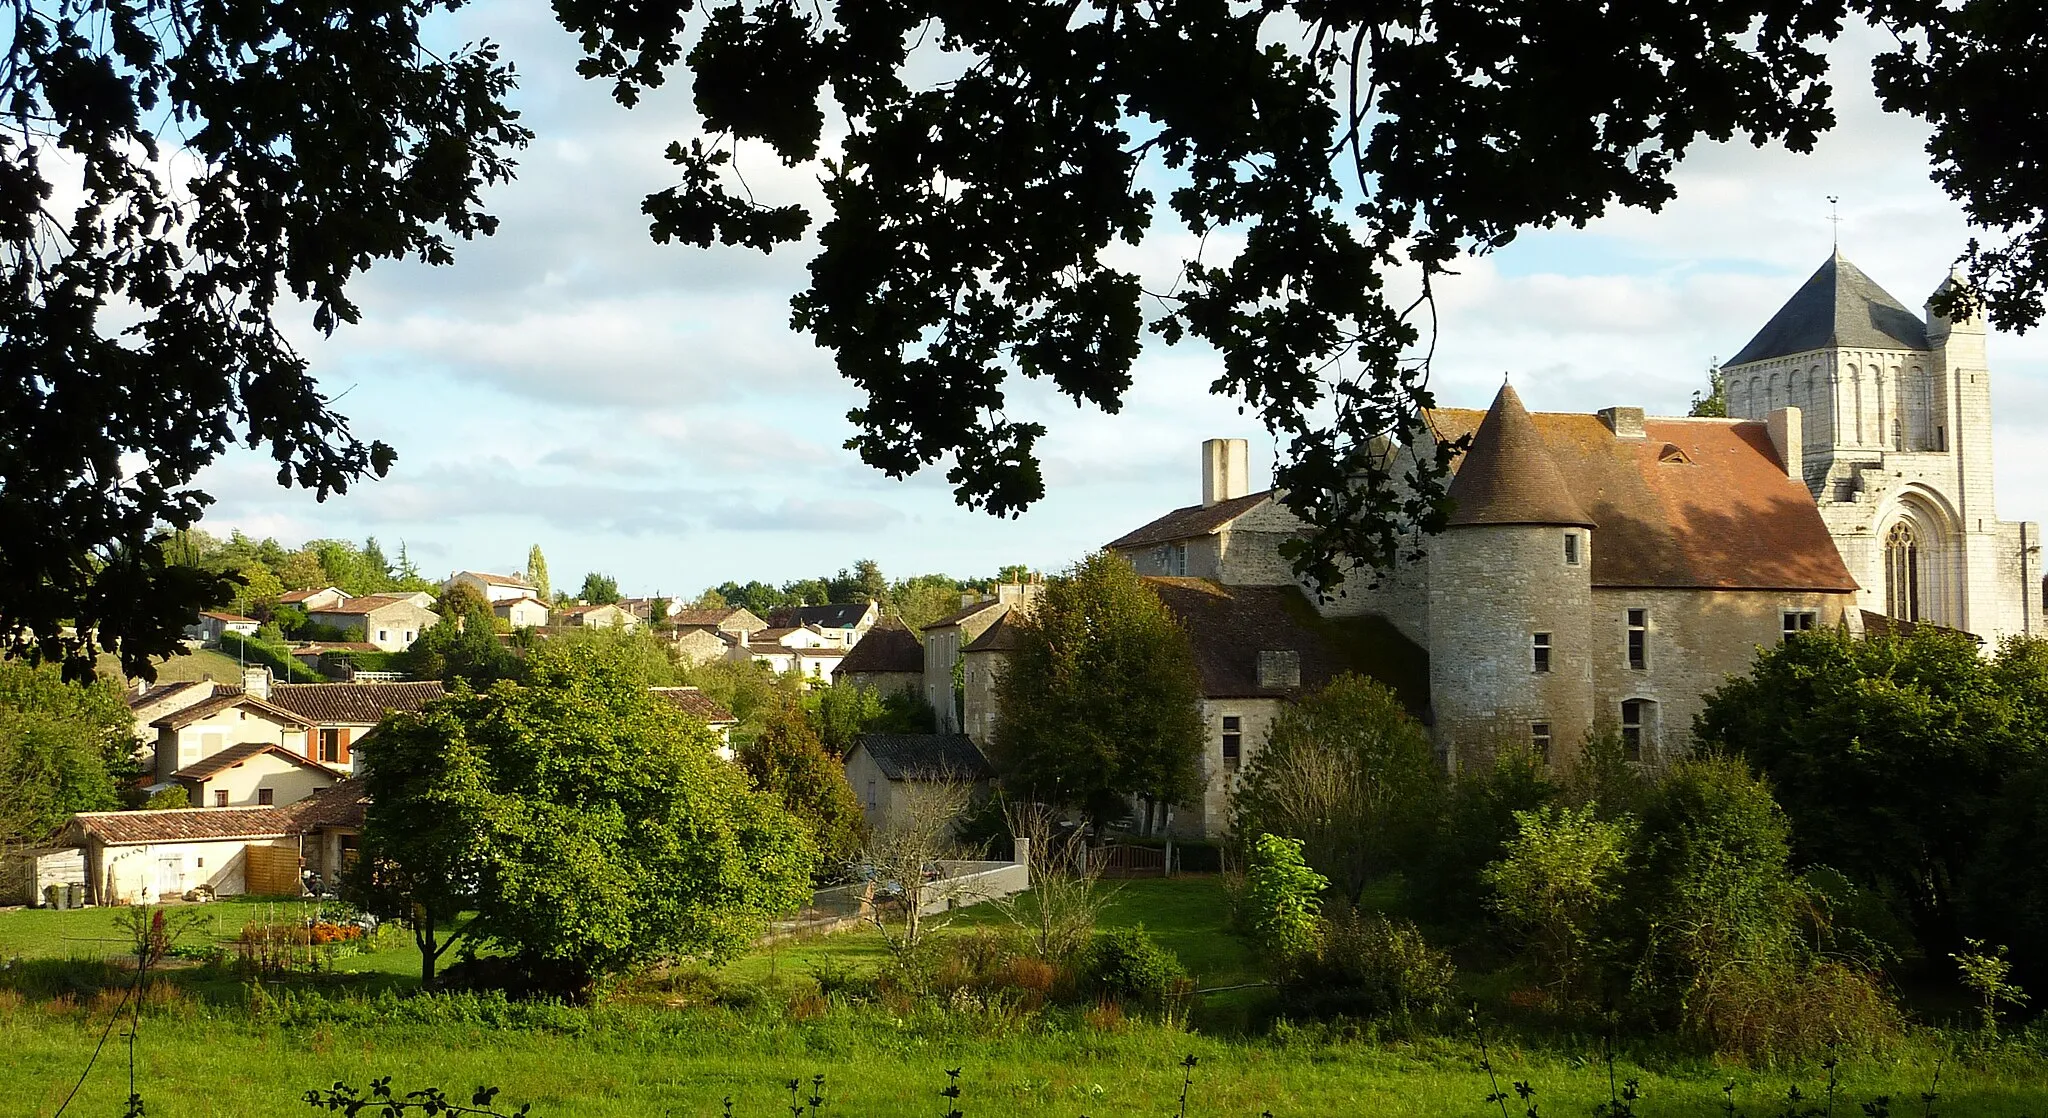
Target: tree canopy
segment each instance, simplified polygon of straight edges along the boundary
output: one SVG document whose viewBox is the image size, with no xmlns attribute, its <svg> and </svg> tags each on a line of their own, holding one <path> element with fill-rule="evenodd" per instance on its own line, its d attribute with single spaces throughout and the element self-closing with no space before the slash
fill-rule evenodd
<svg viewBox="0 0 2048 1118">
<path fill-rule="evenodd" d="M 462 689 L 415 714 L 398 714 L 382 726 L 365 780 L 370 797 L 357 895 L 414 927 L 428 981 L 450 944 L 465 940 L 509 953 L 530 974 L 547 974 L 556 989 L 575 993 L 605 974 L 662 957 L 692 955 L 720 961 L 743 950 L 761 934 L 768 919 L 805 903 L 817 855 L 806 829 L 771 797 L 750 790 L 744 770 L 716 758 L 717 736 L 649 692 L 636 664 L 613 644 L 541 645 L 530 657 L 527 685 L 502 682 L 481 694 Z M 450 933 L 444 928 L 465 911 L 476 914 Z"/>
<path fill-rule="evenodd" d="M 12 659 L 0 661 L 0 845 L 41 839 L 73 812 L 116 809 L 119 777 L 134 775 L 134 721 L 119 687 L 110 681 L 82 684 L 62 680 L 53 666 L 39 667 Z"/>
<path fill-rule="evenodd" d="M 1289 552 L 1312 585 L 1332 587 L 1357 563 L 1383 566 L 1443 518 L 1448 444 L 1409 457 L 1428 390 L 1433 285 L 1467 254 L 1492 252 L 1525 230 L 1584 224 L 1618 205 L 1658 209 L 1674 197 L 1673 169 L 1696 142 L 1737 138 L 1805 151 L 1835 122 L 1822 49 L 1853 17 L 1893 34 L 1874 68 L 1881 101 L 1930 123 L 1934 177 L 1994 239 L 1965 253 L 1971 281 L 1943 301 L 1982 302 L 2000 327 L 2034 326 L 2048 279 L 2048 124 L 2036 110 L 2044 50 L 2032 0 L 1727 0 L 1618 9 L 1555 0 L 1423 0 L 1403 5 L 1287 0 L 1136 5 L 1125 0 L 994 0 L 817 6 L 720 0 L 651 7 L 622 0 L 557 0 L 554 11 L 585 52 L 577 69 L 629 106 L 680 68 L 691 78 L 700 130 L 669 145 L 678 181 L 643 201 L 655 240 L 771 248 L 814 235 L 819 249 L 793 315 L 862 394 L 850 447 L 892 477 L 944 463 L 957 501 L 1012 516 L 1044 495 L 1036 446 L 1046 429 L 1005 409 L 1012 377 L 1043 379 L 1079 404 L 1120 411 L 1145 337 L 1206 342 L 1221 355 L 1210 390 L 1239 399 L 1282 445 L 1274 484 L 1309 528 Z M 116 0 L 84 7 L 23 0 L 0 76 L 0 348 L 10 369 L 0 453 L 0 605 L 9 644 L 88 673 L 95 645 L 117 651 L 131 672 L 170 648 L 193 606 L 224 599 L 218 575 L 166 562 L 157 529 L 191 527 L 210 499 L 192 481 L 234 441 L 267 448 L 283 482 L 325 495 L 388 469 L 393 449 L 355 438 L 279 325 L 280 300 L 303 301 L 322 332 L 358 318 L 347 283 L 377 259 L 452 260 L 452 242 L 496 229 L 478 198 L 530 136 L 507 105 L 513 75 L 492 44 L 438 53 L 421 42 L 421 23 L 450 2 L 185 7 L 167 0 Z M 822 178 L 821 212 L 743 186 L 735 153 L 759 147 Z M 1124 246 L 1170 222 L 1201 247 L 1160 291 L 1116 262 Z"/>
<path fill-rule="evenodd" d="M 1192 649 L 1182 627 L 1121 557 L 1100 551 L 1048 582 L 1031 606 L 1005 621 L 1018 629 L 1017 646 L 994 685 L 999 715 L 993 743 L 994 757 L 1008 787 L 1030 799 L 1080 808 L 1099 820 L 1122 817 L 1128 796 L 1143 796 L 1164 804 L 1188 803 L 1202 788 L 1200 757 L 1205 737 Z"/>
</svg>

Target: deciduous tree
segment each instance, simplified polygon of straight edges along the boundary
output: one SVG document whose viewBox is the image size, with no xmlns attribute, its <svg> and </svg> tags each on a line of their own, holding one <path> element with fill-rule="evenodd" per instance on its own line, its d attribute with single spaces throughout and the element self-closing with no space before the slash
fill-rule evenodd
<svg viewBox="0 0 2048 1118">
<path fill-rule="evenodd" d="M 1124 560 L 1107 552 L 1091 555 L 1066 573 L 1050 579 L 1030 609 L 1007 620 L 1018 629 L 1018 647 L 994 686 L 1000 714 L 992 749 L 1006 784 L 1028 799 L 1077 807 L 1100 821 L 1123 816 L 1130 796 L 1147 796 L 1164 803 L 1185 803 L 1200 790 L 1199 756 L 1205 739 L 1191 645 L 1179 624 Z"/>
<path fill-rule="evenodd" d="M 845 866 L 859 854 L 863 838 L 863 814 L 840 760 L 828 753 L 802 708 L 787 705 L 770 718 L 763 732 L 737 750 L 737 756 L 757 790 L 775 797 L 785 809 L 807 826 L 826 872 Z"/>
<path fill-rule="evenodd" d="M 798 909 L 807 899 L 817 854 L 804 827 L 768 796 L 750 790 L 743 771 L 716 758 L 716 735 L 649 693 L 632 662 L 608 645 L 543 646 L 533 652 L 528 685 L 501 683 L 482 694 L 461 690 L 415 714 L 397 714 L 381 728 L 365 787 L 371 798 L 356 889 L 365 902 L 413 927 L 429 983 L 438 958 L 456 941 L 513 954 L 529 973 L 551 973 L 563 990 L 578 992 L 603 975 L 657 959 L 689 955 L 721 961 L 747 949 L 773 916 Z M 464 911 L 476 914 L 443 933 Z"/>
<path fill-rule="evenodd" d="M 41 839 L 73 812 L 118 808 L 117 779 L 134 774 L 134 721 L 119 687 L 110 681 L 81 684 L 63 680 L 55 666 L 36 666 L 17 660 L 0 660 L 0 846 Z"/>
</svg>

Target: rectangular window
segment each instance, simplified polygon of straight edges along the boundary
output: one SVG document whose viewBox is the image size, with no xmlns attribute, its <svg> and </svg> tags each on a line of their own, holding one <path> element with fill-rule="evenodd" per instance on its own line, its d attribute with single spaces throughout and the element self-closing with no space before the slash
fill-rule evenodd
<svg viewBox="0 0 2048 1118">
<path fill-rule="evenodd" d="M 1641 761 L 1643 753 L 1645 701 L 1640 699 L 1629 699 L 1621 703 L 1621 734 L 1626 760 Z"/>
<path fill-rule="evenodd" d="M 867 786 L 867 807 L 873 810 L 877 805 L 877 794 L 876 781 L 869 780 Z"/>
<path fill-rule="evenodd" d="M 334 764 L 340 762 L 340 733 L 338 729 L 327 728 L 318 730 L 318 753 L 317 760 L 323 763 Z"/>
<path fill-rule="evenodd" d="M 216 807 L 224 807 L 228 806 L 228 792 L 224 789 L 214 791 L 214 803 Z"/>
<path fill-rule="evenodd" d="M 260 788 L 258 791 L 258 804 L 264 806 L 270 806 L 274 804 L 274 790 L 270 788 Z"/>
<path fill-rule="evenodd" d="M 388 641 L 388 631 L 384 630 L 378 630 L 376 640 L 380 642 Z"/>
<path fill-rule="evenodd" d="M 1552 733 L 1550 724 L 1546 722 L 1534 722 L 1530 723 L 1532 749 L 1539 758 L 1547 764 L 1551 758 Z"/>
<path fill-rule="evenodd" d="M 1222 717 L 1222 753 L 1225 769 L 1233 773 L 1241 768 L 1241 747 L 1242 737 L 1240 716 L 1227 715 Z"/>
<path fill-rule="evenodd" d="M 1170 575 L 1182 577 L 1186 576 L 1188 568 L 1187 557 L 1187 546 L 1183 544 L 1175 544 L 1168 547 L 1167 570 Z"/>
<path fill-rule="evenodd" d="M 1646 609 L 1629 609 L 1626 614 L 1627 622 L 1627 648 L 1628 666 L 1632 669 L 1647 669 L 1647 639 L 1648 625 Z"/>
<path fill-rule="evenodd" d="M 1536 673 L 1548 673 L 1551 669 L 1551 660 L 1552 642 L 1550 633 L 1534 633 L 1532 637 L 1532 670 Z"/>
<path fill-rule="evenodd" d="M 1581 563 L 1580 538 L 1578 532 L 1569 530 L 1564 533 L 1563 539 L 1564 561 L 1566 565 L 1577 566 Z"/>
<path fill-rule="evenodd" d="M 1782 636 L 1788 639 L 1795 634 L 1815 630 L 1818 622 L 1818 612 L 1811 610 L 1785 610 L 1782 615 Z"/>
</svg>

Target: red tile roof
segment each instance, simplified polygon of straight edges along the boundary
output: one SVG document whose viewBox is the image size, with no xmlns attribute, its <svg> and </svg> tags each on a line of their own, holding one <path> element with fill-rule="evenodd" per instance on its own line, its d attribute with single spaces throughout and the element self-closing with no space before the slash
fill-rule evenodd
<svg viewBox="0 0 2048 1118">
<path fill-rule="evenodd" d="M 426 704 L 445 696 L 445 689 L 439 681 L 385 682 L 272 684 L 270 703 L 320 725 L 375 725 L 393 711 L 417 711 Z"/>
<path fill-rule="evenodd" d="M 203 611 L 200 616 L 230 623 L 238 623 L 257 624 L 255 619 L 229 612 L 217 611 Z"/>
<path fill-rule="evenodd" d="M 407 594 L 376 594 L 357 597 L 311 611 L 314 615 L 327 614 L 366 615 L 380 609 L 399 604 L 411 604 L 411 596 Z"/>
<path fill-rule="evenodd" d="M 302 767 L 326 773 L 340 780 L 343 775 L 273 743 L 253 742 L 233 745 L 183 768 L 171 775 L 173 779 L 197 781 L 204 781 L 262 754 L 274 753 Z"/>
<path fill-rule="evenodd" d="M 478 579 L 490 585 L 506 586 L 538 590 L 532 584 L 522 577 L 501 575 L 482 572 L 468 571 L 458 572 L 457 576 L 466 575 Z"/>
<path fill-rule="evenodd" d="M 204 719 L 229 708 L 243 706 L 281 725 L 296 726 L 311 726 L 311 722 L 296 713 L 248 695 L 237 689 L 165 716 L 152 722 L 152 726 L 176 729 Z"/>
<path fill-rule="evenodd" d="M 1644 439 L 1618 439 L 1597 416 L 1571 413 L 1537 413 L 1530 416 L 1566 486 L 1596 526 L 1592 538 L 1592 585 L 1606 587 L 1852 591 L 1856 588 L 1804 483 L 1785 474 L 1763 422 L 1710 419 L 1647 419 Z M 1433 428 L 1446 440 L 1477 429 L 1483 413 L 1467 409 L 1436 409 L 1429 413 Z M 1682 452 L 1671 457 L 1666 443 Z"/>
<path fill-rule="evenodd" d="M 280 601 L 284 603 L 295 603 L 304 601 L 316 596 L 332 592 L 344 599 L 352 597 L 336 587 L 331 586 L 312 589 L 287 590 L 280 597 Z"/>
<path fill-rule="evenodd" d="M 717 609 L 683 609 L 671 615 L 669 623 L 676 626 L 707 626 L 716 627 L 728 624 L 756 629 L 765 628 L 767 624 L 743 608 L 733 607 Z"/>
<path fill-rule="evenodd" d="M 82 813 L 76 814 L 64 830 L 111 845 L 238 839 L 282 838 L 302 832 L 291 806 L 283 807 L 269 806 Z"/>
<path fill-rule="evenodd" d="M 1177 509 L 1103 546 L 1110 550 L 1127 549 L 1204 536 L 1212 533 L 1252 510 L 1272 496 L 1271 489 L 1219 502 L 1212 506 L 1195 505 Z"/>
<path fill-rule="evenodd" d="M 1594 527 L 1560 474 L 1559 468 L 1514 388 L 1504 385 L 1474 434 L 1447 492 L 1454 505 L 1448 522 L 1452 525 L 1545 525 Z"/>
</svg>

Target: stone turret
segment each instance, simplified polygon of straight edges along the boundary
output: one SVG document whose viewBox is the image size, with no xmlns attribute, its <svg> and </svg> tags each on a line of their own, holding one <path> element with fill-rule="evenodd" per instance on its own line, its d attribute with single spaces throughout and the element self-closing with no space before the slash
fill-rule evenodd
<svg viewBox="0 0 2048 1118">
<path fill-rule="evenodd" d="M 1429 550 L 1431 686 L 1436 738 L 1457 765 L 1481 762 L 1503 746 L 1551 743 L 1553 761 L 1568 763 L 1592 725 L 1591 578 L 1594 524 L 1574 499 L 1539 430 L 1512 387 L 1504 386 L 1479 426 L 1448 490 L 1454 505 L 1447 528 Z"/>
</svg>

